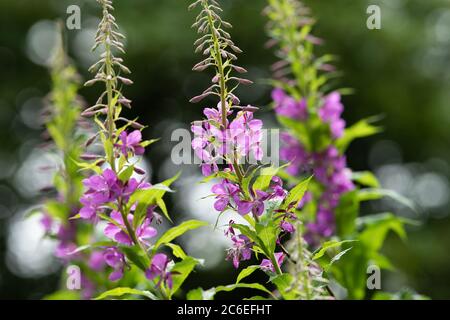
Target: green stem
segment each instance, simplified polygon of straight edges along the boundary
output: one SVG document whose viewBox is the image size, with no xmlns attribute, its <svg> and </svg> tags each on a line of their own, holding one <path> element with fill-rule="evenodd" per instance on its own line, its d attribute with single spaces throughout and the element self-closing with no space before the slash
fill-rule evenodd
<svg viewBox="0 0 450 320">
<path fill-rule="evenodd" d="M 308 269 L 302 258 L 303 252 L 304 251 L 302 231 L 302 225 L 299 221 L 299 223 L 297 223 L 297 229 L 296 233 L 297 235 L 298 255 L 297 260 L 298 258 L 297 265 L 301 268 L 299 271 L 301 278 L 301 279 L 305 293 L 306 300 L 311 300 L 311 295 L 308 278 L 309 278 L 307 273 Z M 298 273 L 297 276 L 298 278 Z"/>
<path fill-rule="evenodd" d="M 281 275 L 283 274 L 276 258 L 274 254 L 271 254 L 270 259 L 275 270 L 277 274 L 277 275 Z"/>
<path fill-rule="evenodd" d="M 111 57 L 111 48 L 109 44 L 105 42 L 106 59 L 105 61 L 107 77 L 112 77 L 106 80 L 107 100 L 107 120 L 108 138 L 111 144 L 114 145 L 114 136 L 113 138 L 115 128 L 114 119 L 114 105 L 112 104 L 113 98 L 113 71 Z M 110 156 L 108 160 L 113 171 L 116 171 L 114 152 L 112 150 Z"/>
<path fill-rule="evenodd" d="M 221 52 L 220 43 L 217 34 L 218 32 L 214 24 L 213 18 L 206 4 L 204 4 L 204 8 L 208 11 L 208 21 L 214 45 L 214 57 L 217 63 L 217 71 L 219 75 L 220 92 L 221 112 L 222 127 L 224 131 L 227 129 L 227 101 L 226 103 L 227 94 L 226 79 Z M 243 176 L 241 168 L 237 161 L 235 155 L 234 160 L 232 165 L 240 183 L 242 182 Z"/>
</svg>

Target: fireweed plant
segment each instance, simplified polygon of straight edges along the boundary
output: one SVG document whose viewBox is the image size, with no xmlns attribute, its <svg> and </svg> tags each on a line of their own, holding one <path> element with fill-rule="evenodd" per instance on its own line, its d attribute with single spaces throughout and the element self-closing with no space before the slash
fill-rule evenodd
<svg viewBox="0 0 450 320">
<path fill-rule="evenodd" d="M 56 197 L 52 198 L 48 197 L 37 211 L 42 213 L 41 223 L 45 231 L 46 236 L 57 241 L 55 256 L 66 266 L 77 266 L 81 272 L 81 277 L 77 280 L 81 291 L 67 291 L 66 284 L 67 280 L 63 278 L 60 291 L 54 293 L 46 298 L 58 297 L 92 298 L 97 289 L 102 287 L 105 278 L 102 273 L 96 273 L 105 269 L 101 251 L 93 250 L 89 253 L 76 251 L 78 247 L 87 245 L 95 239 L 94 228 L 91 224 L 80 221 L 71 220 L 77 213 L 80 208 L 79 198 L 82 193 L 82 181 L 83 177 L 75 162 L 81 160 L 82 144 L 87 130 L 91 127 L 89 123 L 80 117 L 82 106 L 81 98 L 77 94 L 80 83 L 80 78 L 75 69 L 70 63 L 64 51 L 61 31 L 58 35 L 56 48 L 53 55 L 51 65 L 52 90 L 47 99 L 48 103 L 42 113 L 42 119 L 46 127 L 45 135 L 49 141 L 44 144 L 47 150 L 58 158 L 58 170 L 54 173 L 52 190 L 56 190 Z M 42 168 L 47 171 L 54 167 Z M 46 190 L 47 194 L 51 190 Z"/>
<path fill-rule="evenodd" d="M 290 299 L 306 298 L 311 299 L 324 296 L 325 285 L 321 269 L 311 260 L 301 234 L 301 225 L 296 210 L 307 188 L 309 178 L 299 183 L 288 192 L 283 186 L 281 178 L 277 174 L 279 168 L 260 164 L 263 156 L 262 143 L 262 122 L 253 115 L 259 109 L 251 105 L 243 106 L 234 92 L 239 84 L 250 85 L 251 81 L 241 77 L 247 71 L 237 64 L 237 55 L 242 51 L 234 44 L 227 30 L 232 26 L 220 17 L 221 9 L 218 2 L 211 0 L 199 0 L 190 5 L 190 9 L 199 8 L 200 12 L 193 25 L 201 36 L 194 44 L 196 52 L 202 52 L 205 58 L 192 69 L 199 72 L 209 68 L 214 71 L 210 87 L 190 101 L 196 103 L 207 97 L 217 97 L 218 103 L 216 107 L 203 109 L 206 119 L 193 122 L 191 129 L 194 134 L 192 147 L 196 155 L 202 160 L 201 169 L 206 181 L 218 179 L 211 189 L 212 195 L 215 199 L 214 208 L 220 214 L 228 210 L 234 211 L 245 219 L 248 224 L 237 224 L 232 219 L 226 227 L 225 236 L 230 237 L 233 245 L 227 252 L 227 259 L 238 269 L 242 262 L 251 259 L 253 255 L 260 261 L 259 265 L 247 267 L 241 271 L 234 285 L 213 288 L 205 292 L 200 288 L 189 293 L 187 297 L 195 299 L 211 298 L 217 291 L 248 287 L 264 291 L 272 297 Z M 274 294 L 260 284 L 252 284 L 240 283 L 243 279 L 258 269 L 265 272 L 279 291 Z M 299 254 L 293 257 L 283 246 L 283 239 L 295 233 L 298 238 Z M 294 274 L 283 273 L 282 267 L 286 260 L 292 260 L 298 267 Z"/>
<path fill-rule="evenodd" d="M 100 299 L 127 295 L 137 295 L 153 299 L 171 299 L 194 268 L 200 261 L 186 255 L 182 248 L 171 241 L 190 230 L 207 224 L 203 222 L 191 220 L 170 229 L 157 238 L 158 232 L 155 225 L 162 223 L 162 216 L 156 212 L 161 212 L 171 222 L 163 197 L 178 175 L 159 184 L 152 185 L 145 180 L 145 171 L 138 166 L 138 157 L 143 155 L 146 147 L 155 140 L 143 141 L 141 131 L 144 127 L 135 120 L 129 120 L 121 116 L 122 106 L 130 107 L 132 102 L 123 95 L 120 85 L 129 85 L 133 82 L 124 76 L 131 72 L 116 54 L 125 52 L 122 42 L 124 37 L 119 31 L 113 15 L 112 0 L 97 0 L 102 8 L 103 15 L 97 31 L 93 51 L 98 48 L 102 51 L 98 62 L 89 69 L 96 73 L 94 78 L 86 82 L 86 86 L 100 83 L 104 86 L 104 90 L 95 105 L 85 110 L 82 115 L 86 117 L 93 117 L 99 131 L 86 142 L 87 146 L 99 142 L 103 154 L 87 153 L 80 156 L 86 161 L 77 163 L 81 169 L 93 173 L 83 181 L 84 191 L 80 198 L 81 208 L 74 218 L 86 220 L 95 225 L 101 223 L 105 225 L 103 232 L 106 240 L 77 249 L 81 251 L 95 249 L 103 251 L 103 259 L 109 270 L 110 289 L 99 296 Z M 163 247 L 171 249 L 174 257 L 179 261 L 175 262 L 168 254 L 162 251 Z M 114 285 L 119 281 L 126 286 Z"/>
<path fill-rule="evenodd" d="M 393 270 L 392 264 L 380 251 L 387 234 L 391 230 L 404 239 L 406 235 L 404 228 L 405 220 L 397 217 L 390 213 L 383 213 L 359 217 L 360 202 L 379 199 L 384 196 L 390 196 L 411 207 L 411 203 L 392 191 L 381 189 L 376 177 L 370 172 L 353 172 L 347 166 L 345 154 L 346 149 L 353 140 L 378 133 L 380 128 L 371 124 L 375 118 L 364 119 L 349 127 L 342 118 L 343 107 L 340 90 L 330 91 L 331 81 L 336 75 L 334 67 L 330 64 L 334 59 L 331 55 L 316 56 L 315 47 L 323 42 L 311 34 L 314 22 L 309 15 L 309 9 L 297 0 L 268 0 L 268 6 L 264 12 L 269 21 L 267 29 L 271 39 L 268 43 L 269 47 L 276 47 L 276 54 L 279 60 L 271 66 L 274 73 L 272 97 L 274 110 L 280 123 L 286 128 L 286 132 L 282 133 L 282 147 L 280 151 L 280 159 L 289 163 L 283 172 L 283 178 L 290 183 L 294 183 L 304 176 L 313 175 L 308 190 L 298 209 L 302 210 L 300 217 L 305 227 L 305 239 L 309 247 L 313 249 L 322 246 L 313 256 L 330 275 L 330 279 L 344 288 L 346 298 L 359 299 L 366 297 L 367 268 L 371 265 Z M 341 252 L 336 255 L 336 248 L 342 248 Z"/>
</svg>

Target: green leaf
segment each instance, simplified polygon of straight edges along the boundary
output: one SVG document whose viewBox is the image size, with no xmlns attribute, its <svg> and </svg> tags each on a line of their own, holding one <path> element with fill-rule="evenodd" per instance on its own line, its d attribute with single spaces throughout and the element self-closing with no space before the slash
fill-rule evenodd
<svg viewBox="0 0 450 320">
<path fill-rule="evenodd" d="M 62 203 L 55 201 L 52 200 L 47 202 L 45 205 L 45 211 L 53 218 L 65 221 L 68 217 L 69 211 L 66 205 Z"/>
<path fill-rule="evenodd" d="M 133 224 L 135 228 L 141 223 L 146 214 L 147 208 L 152 205 L 157 205 L 160 200 L 169 189 L 168 187 L 180 176 L 180 172 L 178 174 L 171 178 L 165 181 L 160 184 L 155 185 L 148 189 L 140 189 L 136 191 L 131 195 L 129 203 L 138 203 L 136 208 L 134 214 Z M 166 209 L 164 204 L 164 206 L 162 210 Z"/>
<path fill-rule="evenodd" d="M 258 243 L 264 251 L 268 251 L 264 253 L 269 257 L 271 257 L 275 251 L 277 238 L 278 238 L 279 230 L 278 226 L 273 223 L 269 224 L 270 225 L 265 226 L 259 223 L 255 227 L 257 235 L 260 240 Z"/>
<path fill-rule="evenodd" d="M 252 273 L 260 268 L 259 266 L 249 266 L 241 271 L 238 276 L 236 281 L 236 285 L 238 283 L 245 278 L 251 275 Z"/>
<path fill-rule="evenodd" d="M 188 300 L 212 300 L 205 297 L 203 296 L 204 292 L 202 288 L 195 288 L 197 289 L 193 289 L 188 292 L 186 298 Z"/>
<path fill-rule="evenodd" d="M 123 182 L 124 182 L 128 181 L 131 177 L 134 171 L 134 167 L 133 165 L 129 165 L 128 167 L 123 170 L 119 173 L 118 178 Z"/>
<path fill-rule="evenodd" d="M 253 190 L 260 190 L 264 191 L 268 189 L 270 185 L 270 183 L 272 179 L 278 172 L 281 168 L 272 166 L 270 167 L 261 169 L 260 173 L 258 177 L 253 185 Z"/>
<path fill-rule="evenodd" d="M 248 226 L 240 224 L 233 224 L 232 227 L 237 229 L 244 235 L 248 237 L 251 241 L 256 242 L 258 241 L 258 236 L 255 231 L 251 230 Z"/>
<path fill-rule="evenodd" d="M 67 254 L 70 255 L 84 251 L 89 249 L 103 247 L 107 247 L 114 246 L 118 243 L 111 241 L 101 241 L 81 246 L 78 247 L 73 251 Z"/>
<path fill-rule="evenodd" d="M 373 135 L 382 131 L 381 127 L 374 126 L 369 123 L 372 122 L 376 119 L 374 118 L 366 118 L 368 119 L 363 119 L 351 126 L 344 130 L 343 136 L 336 141 L 336 145 L 338 149 L 342 152 L 344 152 L 352 141 L 356 139 Z"/>
<path fill-rule="evenodd" d="M 246 174 L 241 183 L 241 188 L 244 192 L 247 197 L 250 197 L 250 184 L 258 167 L 255 167 Z"/>
<path fill-rule="evenodd" d="M 317 249 L 313 254 L 312 260 L 316 260 L 322 257 L 329 249 L 339 247 L 343 244 L 346 243 L 357 241 L 358 240 L 346 240 L 340 241 L 333 240 L 325 242 L 319 249 Z"/>
<path fill-rule="evenodd" d="M 185 259 L 187 256 L 187 255 L 182 248 L 178 245 L 170 243 L 166 243 L 165 245 L 171 248 L 174 256 L 181 259 Z"/>
<path fill-rule="evenodd" d="M 141 249 L 136 245 L 135 245 L 131 247 L 125 246 L 121 246 L 120 248 L 129 260 L 135 264 L 138 268 L 145 272 L 148 267 L 146 257 L 142 256 L 141 251 Z"/>
<path fill-rule="evenodd" d="M 359 190 L 358 197 L 360 202 L 361 201 L 378 200 L 384 197 L 389 197 L 394 200 L 414 211 L 417 212 L 417 208 L 414 202 L 398 193 L 395 191 L 386 189 L 376 188 L 368 188 Z"/>
<path fill-rule="evenodd" d="M 294 290 L 292 290 L 293 276 L 290 274 L 284 273 L 286 274 L 278 275 L 276 276 L 271 279 L 271 282 L 275 284 L 278 290 L 282 296 L 284 300 L 290 300 L 295 299 L 295 295 L 296 295 Z"/>
<path fill-rule="evenodd" d="M 262 285 L 258 283 L 237 283 L 237 284 L 222 286 L 214 287 L 208 290 L 203 290 L 202 288 L 198 288 L 190 291 L 187 296 L 187 300 L 213 300 L 216 294 L 220 292 L 230 292 L 236 289 L 241 288 L 248 288 L 262 291 L 268 294 L 275 299 L 276 297 L 266 288 Z"/>
<path fill-rule="evenodd" d="M 264 292 L 272 296 L 273 296 L 272 292 L 270 291 L 262 285 L 258 283 L 238 283 L 236 284 L 223 286 L 219 286 L 215 288 L 215 293 L 222 292 L 229 292 L 234 290 L 238 288 L 249 288 L 259 290 Z"/>
<path fill-rule="evenodd" d="M 345 255 L 346 253 L 352 249 L 352 247 L 350 247 L 340 252 L 334 256 L 331 260 L 329 264 L 329 266 L 333 264 L 335 262 L 341 259 L 341 257 Z"/>
<path fill-rule="evenodd" d="M 155 139 L 147 140 L 141 142 L 140 145 L 145 148 L 146 147 L 160 140 L 160 138 Z"/>
<path fill-rule="evenodd" d="M 104 292 L 95 298 L 94 300 L 101 300 L 106 298 L 117 297 L 121 297 L 126 294 L 133 295 L 143 296 L 152 300 L 158 300 L 158 299 L 155 295 L 148 291 L 144 291 L 126 287 L 120 287 Z"/>
<path fill-rule="evenodd" d="M 368 171 L 365 171 L 361 172 L 353 172 L 352 175 L 352 179 L 361 185 L 375 188 L 379 188 L 380 185 L 378 180 L 374 174 L 372 172 Z"/>
<path fill-rule="evenodd" d="M 310 151 L 312 147 L 311 142 L 309 138 L 310 137 L 310 133 L 308 129 L 304 123 L 291 118 L 281 116 L 277 116 L 278 121 L 285 127 L 289 129 L 299 141 L 301 141 L 302 145 L 304 146 L 306 150 Z"/>
<path fill-rule="evenodd" d="M 81 299 L 80 292 L 81 291 L 69 290 L 61 290 L 52 293 L 43 297 L 43 300 L 79 300 Z"/>
<path fill-rule="evenodd" d="M 304 195 L 307 190 L 308 186 L 309 183 L 312 178 L 312 176 L 301 182 L 289 192 L 284 201 L 281 207 L 281 209 L 286 209 L 290 206 L 297 208 L 299 202 L 300 202 Z"/>
<path fill-rule="evenodd" d="M 340 238 L 347 238 L 354 233 L 356 229 L 356 225 L 355 221 L 359 213 L 359 207 L 360 207 L 357 195 L 357 189 L 352 191 L 348 192 L 341 196 L 339 203 L 335 210 L 335 214 L 337 233 Z"/>
<path fill-rule="evenodd" d="M 430 298 L 426 296 L 418 294 L 412 290 L 407 288 L 403 289 L 399 292 L 394 293 L 384 292 L 383 291 L 375 293 L 372 298 L 374 300 L 430 300 Z"/>
<path fill-rule="evenodd" d="M 187 231 L 208 225 L 208 223 L 202 221 L 196 220 L 189 220 L 184 222 L 179 225 L 172 228 L 166 231 L 158 240 L 155 244 L 153 248 L 155 252 L 159 246 L 169 243 L 176 238 L 182 235 Z"/>
<path fill-rule="evenodd" d="M 161 198 L 159 199 L 157 199 L 156 203 L 163 213 L 168 220 L 172 223 L 173 223 L 172 219 L 170 217 L 165 203 L 163 199 Z"/>
<path fill-rule="evenodd" d="M 376 220 L 373 216 L 371 220 L 365 219 L 365 225 L 364 230 L 360 233 L 359 240 L 364 243 L 367 248 L 375 252 L 381 249 L 387 234 L 390 231 L 394 231 L 400 238 L 404 240 L 407 236 L 404 228 L 404 224 L 403 220 L 390 213 L 377 215 Z"/>
<path fill-rule="evenodd" d="M 185 259 L 175 264 L 176 265 L 172 268 L 171 272 L 173 272 L 173 285 L 171 289 L 170 288 L 169 298 L 171 298 L 174 293 L 176 293 L 186 279 L 193 270 L 198 263 L 198 260 L 191 257 L 186 257 Z"/>
<path fill-rule="evenodd" d="M 242 300 L 271 300 L 265 297 L 259 296 L 258 296 L 254 296 L 249 298 L 245 298 Z"/>
</svg>

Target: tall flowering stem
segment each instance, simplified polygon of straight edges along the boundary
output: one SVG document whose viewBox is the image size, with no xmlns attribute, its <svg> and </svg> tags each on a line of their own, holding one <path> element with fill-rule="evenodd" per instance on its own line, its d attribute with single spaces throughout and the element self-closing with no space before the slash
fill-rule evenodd
<svg viewBox="0 0 450 320">
<path fill-rule="evenodd" d="M 65 52 L 63 43 L 62 24 L 61 24 L 51 62 L 52 91 L 48 96 L 48 103 L 42 114 L 43 119 L 50 141 L 46 145 L 51 153 L 53 153 L 61 160 L 57 171 L 54 175 L 54 187 L 56 194 L 56 198 L 47 198 L 42 207 L 43 215 L 41 221 L 43 227 L 48 236 L 58 241 L 55 254 L 65 265 L 72 264 L 79 266 L 82 272 L 81 277 L 82 290 L 80 298 L 90 298 L 99 290 L 103 289 L 104 279 L 100 276 L 92 277 L 91 269 L 98 271 L 104 269 L 104 263 L 97 259 L 100 253 L 94 250 L 90 254 L 76 251 L 77 247 L 88 245 L 96 240 L 92 226 L 82 221 L 71 220 L 80 208 L 79 199 L 82 193 L 82 180 L 85 176 L 78 169 L 76 162 L 81 160 L 82 149 L 80 143 L 85 140 L 85 133 L 91 129 L 91 124 L 80 117 L 83 102 L 77 93 L 79 86 L 80 78 Z"/>
<path fill-rule="evenodd" d="M 123 63 L 123 59 L 115 56 L 112 49 L 125 53 L 122 41 L 125 37 L 120 33 L 114 17 L 110 12 L 113 10 L 112 1 L 106 0 L 96 0 L 101 4 L 103 12 L 103 16 L 97 30 L 93 51 L 99 47 L 103 47 L 104 51 L 101 55 L 101 59 L 89 69 L 91 72 L 96 71 L 95 78 L 87 82 L 86 85 L 90 85 L 96 82 L 103 82 L 105 85 L 105 90 L 101 95 L 95 105 L 84 112 L 84 115 L 100 114 L 106 113 L 106 121 L 101 125 L 101 129 L 107 128 L 99 134 L 106 138 L 104 145 L 107 161 L 115 176 L 119 173 L 116 163 L 117 154 L 115 148 L 118 138 L 116 127 L 116 121 L 120 119 L 120 112 L 123 105 L 129 107 L 131 101 L 126 98 L 118 87 L 119 82 L 126 85 L 133 84 L 130 79 L 120 76 L 121 72 L 129 75 L 130 71 Z M 123 203 L 123 199 L 118 199 L 118 209 L 122 216 L 123 221 L 128 233 L 134 244 L 140 244 L 136 237 L 135 232 L 126 217 L 126 211 Z M 140 145 L 141 135 L 136 130 L 134 143 L 139 144 L 139 149 L 144 147 Z M 144 128 L 139 123 L 127 121 L 129 124 L 139 128 Z M 120 132 L 128 139 L 128 135 L 125 130 Z M 126 153 L 122 155 L 126 158 L 129 152 L 125 149 Z M 126 145 L 126 140 L 121 142 Z"/>
<path fill-rule="evenodd" d="M 273 105 L 279 121 L 287 130 L 282 136 L 283 146 L 279 156 L 288 163 L 283 177 L 292 184 L 302 176 L 313 173 L 310 188 L 298 208 L 303 212 L 301 221 L 305 228 L 305 237 L 299 235 L 288 244 L 288 248 L 298 248 L 292 254 L 299 257 L 303 256 L 303 262 L 307 261 L 320 262 L 322 267 L 329 271 L 329 275 L 346 288 L 350 298 L 363 298 L 365 290 L 365 267 L 372 261 L 379 260 L 381 247 L 387 232 L 380 234 L 377 240 L 380 246 L 373 247 L 370 242 L 376 228 L 383 228 L 387 231 L 393 230 L 403 237 L 403 221 L 391 214 L 381 214 L 367 219 L 377 219 L 377 224 L 365 223 L 367 218 L 358 218 L 361 201 L 378 199 L 393 192 L 381 189 L 375 176 L 370 172 L 353 172 L 347 166 L 345 151 L 354 139 L 369 136 L 379 132 L 380 128 L 372 124 L 375 118 L 364 119 L 347 128 L 342 115 L 344 108 L 341 98 L 341 93 L 347 90 L 330 90 L 334 84 L 332 80 L 336 75 L 335 69 L 332 64 L 334 57 L 330 55 L 318 56 L 315 49 L 323 41 L 311 34 L 315 21 L 310 17 L 310 10 L 299 0 L 268 0 L 268 5 L 264 12 L 268 19 L 267 30 L 271 39 L 268 43 L 268 47 L 274 47 L 278 60 L 272 65 L 274 89 L 272 93 Z M 314 255 L 308 254 L 307 248 L 316 248 L 323 246 Z M 291 267 L 301 271 L 298 264 Z M 338 247 L 343 250 L 339 253 L 335 252 Z M 303 278 L 304 271 L 297 278 Z M 392 227 L 394 223 L 399 229 Z M 341 263 L 333 263 L 340 259 Z"/>
<path fill-rule="evenodd" d="M 126 270 L 134 266 L 142 270 L 149 281 L 148 289 L 151 290 L 151 297 L 169 300 L 199 261 L 184 254 L 180 247 L 170 243 L 173 239 L 187 231 L 205 225 L 193 219 L 173 228 L 167 232 L 177 236 L 166 236 L 162 234 L 160 240 L 152 242 L 158 233 L 156 225 L 162 223 L 162 217 L 157 211 L 162 212 L 171 222 L 163 197 L 178 175 L 154 186 L 145 181 L 146 171 L 137 166 L 139 157 L 143 155 L 146 147 L 156 140 L 143 141 L 141 130 L 145 127 L 136 120 L 129 120 L 121 116 L 122 107 L 131 107 L 131 101 L 124 96 L 120 86 L 134 83 L 123 75 L 131 72 L 123 63 L 123 59 L 115 55 L 116 52 L 125 53 L 122 41 L 125 37 L 121 34 L 112 14 L 113 8 L 111 0 L 97 0 L 102 8 L 102 18 L 97 31 L 93 51 L 98 48 L 102 50 L 99 60 L 89 70 L 96 73 L 94 78 L 85 84 L 103 83 L 104 89 L 95 105 L 85 110 L 82 115 L 86 117 L 93 117 L 99 128 L 98 133 L 91 137 L 86 144 L 88 148 L 100 140 L 104 155 L 86 152 L 81 158 L 91 162 L 79 163 L 80 168 L 95 172 L 92 176 L 84 180 L 85 191 L 80 200 L 82 204 L 78 217 L 96 223 L 102 219 L 106 224 L 103 235 L 111 240 L 106 246 L 103 241 L 98 246 L 103 248 L 105 262 L 112 270 L 109 276 L 110 281 L 118 281 L 126 275 Z M 158 253 L 158 249 L 165 245 L 175 250 L 174 255 L 183 259 L 178 264 L 164 253 Z M 102 296 L 106 297 L 116 292 L 104 292 Z"/>
<path fill-rule="evenodd" d="M 218 98 L 217 108 L 205 108 L 203 112 L 206 119 L 194 122 L 191 129 L 194 134 L 192 145 L 196 155 L 202 160 L 201 166 L 203 175 L 207 176 L 206 181 L 216 177 L 220 180 L 210 189 L 215 197 L 214 209 L 220 213 L 230 210 L 244 217 L 248 224 L 240 224 L 230 221 L 225 234 L 231 238 L 233 245 L 227 252 L 227 260 L 231 260 L 235 268 L 239 267 L 241 262 L 252 258 L 252 253 L 256 252 L 263 257 L 258 268 L 279 281 L 273 281 L 284 292 L 287 288 L 281 288 L 281 277 L 290 276 L 282 273 L 282 264 L 289 258 L 289 254 L 282 244 L 282 237 L 288 237 L 295 229 L 294 225 L 298 218 L 294 212 L 306 190 L 309 179 L 303 181 L 289 191 L 284 189 L 281 178 L 277 176 L 279 168 L 261 163 L 263 157 L 262 140 L 262 121 L 253 117 L 258 108 L 251 106 L 242 106 L 240 100 L 235 94 L 235 89 L 241 84 L 252 84 L 250 80 L 234 75 L 235 73 L 244 74 L 246 70 L 236 64 L 237 56 L 241 51 L 233 42 L 230 35 L 225 29 L 231 27 L 230 23 L 223 20 L 220 16 L 222 10 L 216 0 L 197 0 L 189 8 L 199 7 L 200 12 L 193 26 L 198 29 L 200 37 L 194 44 L 196 52 L 202 52 L 205 58 L 194 66 L 193 71 L 203 71 L 209 68 L 213 69 L 212 85 L 200 94 L 191 99 L 191 102 L 199 102 L 210 96 Z"/>
</svg>

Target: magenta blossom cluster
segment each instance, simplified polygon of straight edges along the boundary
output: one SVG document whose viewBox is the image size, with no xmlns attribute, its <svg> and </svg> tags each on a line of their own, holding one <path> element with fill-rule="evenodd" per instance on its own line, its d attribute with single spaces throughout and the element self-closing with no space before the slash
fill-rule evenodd
<svg viewBox="0 0 450 320">
<path fill-rule="evenodd" d="M 77 221 L 68 219 L 64 224 L 58 220 L 53 218 L 48 214 L 44 214 L 40 221 L 45 233 L 57 240 L 57 244 L 54 255 L 65 265 L 74 264 L 86 264 L 87 267 L 94 271 L 100 272 L 104 270 L 106 265 L 102 252 L 95 250 L 89 253 L 82 251 L 77 251 L 78 247 L 77 242 Z M 96 287 L 92 281 L 85 275 L 81 273 L 81 296 L 85 299 L 89 299 L 93 297 Z M 73 212 L 72 216 L 75 216 L 76 211 Z"/>
<path fill-rule="evenodd" d="M 256 190 L 251 192 L 251 200 L 242 200 L 243 194 L 238 184 L 232 183 L 226 179 L 214 185 L 211 190 L 215 196 L 214 208 L 220 212 L 230 209 L 236 211 L 243 216 L 251 213 L 256 217 L 260 217 L 264 212 L 269 201 L 276 201 L 280 203 L 287 196 L 287 191 L 283 189 L 281 177 L 274 176 L 267 191 Z M 234 222 L 232 219 L 224 235 L 230 236 L 232 243 L 232 247 L 227 250 L 227 260 L 232 261 L 234 267 L 238 268 L 241 261 L 250 260 L 252 255 L 252 250 L 253 244 L 246 235 L 236 233 L 233 227 Z M 295 228 L 289 220 L 295 220 L 294 216 L 286 212 L 280 212 L 281 216 L 279 227 L 284 233 L 291 233 L 295 231 Z M 264 260 L 261 266 L 265 266 Z"/>
<path fill-rule="evenodd" d="M 221 182 L 214 185 L 211 190 L 214 195 L 216 200 L 214 204 L 214 207 L 217 211 L 222 212 L 229 208 L 236 211 L 242 216 L 251 213 L 256 216 L 261 216 L 264 212 L 266 202 L 272 200 L 283 200 L 287 193 L 287 192 L 282 185 L 282 181 L 279 177 L 275 176 L 272 179 L 269 189 L 267 191 L 257 190 L 250 192 L 251 199 L 245 199 L 244 195 L 239 185 L 231 182 L 226 179 L 222 180 Z"/>
<path fill-rule="evenodd" d="M 341 195 L 355 188 L 351 178 L 351 170 L 347 168 L 346 157 L 340 154 L 333 144 L 329 145 L 325 150 L 318 152 L 308 152 L 301 143 L 295 137 L 288 133 L 282 133 L 283 146 L 280 151 L 280 159 L 291 162 L 287 169 L 288 173 L 295 176 L 312 169 L 315 179 L 325 188 L 320 198 L 315 221 L 307 224 L 308 232 L 304 235 L 308 242 L 313 243 L 320 237 L 329 237 L 335 233 L 335 222 L 334 211 L 339 202 Z M 318 114 L 321 120 L 329 125 L 332 141 L 342 136 L 345 126 L 345 122 L 341 117 L 343 107 L 339 93 L 334 92 L 324 97 L 322 106 L 318 110 Z M 305 101 L 297 101 L 280 89 L 275 89 L 272 94 L 275 104 L 275 110 L 278 115 L 287 117 L 301 121 L 308 121 L 307 107 Z M 312 196 L 308 191 L 300 205 L 311 200 Z"/>
<path fill-rule="evenodd" d="M 140 245 L 147 249 L 151 246 L 150 240 L 157 235 L 157 230 L 151 223 L 161 223 L 161 217 L 154 211 L 156 206 L 149 206 L 143 219 L 138 224 L 134 222 L 137 203 L 130 203 L 130 197 L 138 190 L 150 189 L 152 185 L 142 179 L 137 179 L 133 177 L 126 179 L 121 178 L 119 174 L 111 168 L 106 168 L 101 172 L 83 180 L 85 191 L 79 201 L 82 205 L 78 215 L 83 219 L 89 220 L 95 223 L 102 218 L 105 213 L 109 215 L 103 234 L 118 245 L 106 248 L 103 253 L 103 259 L 106 264 L 113 269 L 109 277 L 112 282 L 122 279 L 126 265 L 125 255 L 120 250 L 120 246 Z M 140 130 L 135 130 L 130 133 L 122 130 L 113 151 L 118 157 L 122 156 L 127 159 L 136 155 L 142 155 L 145 150 L 142 144 L 142 136 Z M 167 281 L 167 286 L 172 287 L 171 274 L 166 269 L 169 260 L 167 256 L 161 253 L 154 256 L 146 274 L 148 280 L 153 280 L 157 275 L 161 276 L 160 281 Z M 136 226 L 135 230 L 126 226 Z M 145 174 L 143 172 L 134 170 L 139 174 Z"/>
<path fill-rule="evenodd" d="M 202 173 L 206 176 L 218 171 L 218 164 L 222 164 L 231 159 L 237 162 L 241 162 L 242 160 L 253 156 L 255 160 L 261 160 L 263 155 L 261 146 L 262 134 L 262 121 L 253 117 L 252 107 L 249 106 L 238 112 L 232 121 L 225 120 L 226 127 L 223 126 L 221 103 L 215 108 L 205 108 L 203 113 L 207 118 L 202 121 L 195 121 L 191 127 L 194 137 L 192 141 L 192 147 L 195 153 L 202 161 Z M 229 110 L 225 113 L 229 116 L 233 114 Z"/>
<path fill-rule="evenodd" d="M 345 121 L 341 117 L 344 108 L 341 102 L 341 95 L 337 92 L 333 92 L 324 97 L 322 106 L 318 110 L 319 117 L 324 122 L 329 124 L 331 134 L 333 138 L 338 138 L 342 135 L 345 128 Z M 307 121 L 308 117 L 308 112 L 306 100 L 302 99 L 299 101 L 288 95 L 280 88 L 275 88 L 272 93 L 272 98 L 275 104 L 275 110 L 277 114 L 301 121 Z"/>
</svg>

